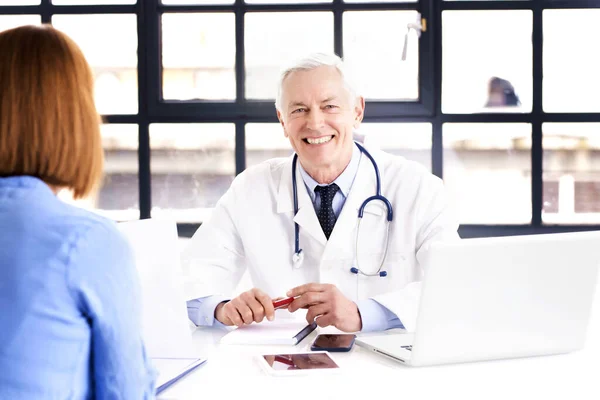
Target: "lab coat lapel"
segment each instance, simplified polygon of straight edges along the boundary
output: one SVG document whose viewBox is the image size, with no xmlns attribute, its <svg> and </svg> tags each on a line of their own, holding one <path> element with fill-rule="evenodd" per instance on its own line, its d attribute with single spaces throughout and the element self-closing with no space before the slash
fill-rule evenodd
<svg viewBox="0 0 600 400">
<path fill-rule="evenodd" d="M 319 222 L 312 202 L 308 193 L 302 177 L 297 166 L 295 173 L 297 185 L 298 203 L 299 208 L 297 214 L 293 219 L 300 227 L 300 234 L 305 233 L 311 236 L 325 247 L 327 241 Z M 277 202 L 277 212 L 280 213 L 294 211 L 293 202 L 293 188 L 291 176 L 293 155 L 289 160 L 284 169 L 280 181 Z M 301 242 L 300 247 L 304 247 Z"/>
<path fill-rule="evenodd" d="M 355 254 L 355 250 L 356 231 L 358 219 L 358 211 L 364 201 L 368 198 L 376 194 L 376 185 L 377 181 L 374 168 L 367 156 L 361 153 L 361 157 L 358 170 L 350 191 L 327 244 L 323 259 L 353 259 Z M 365 209 L 365 213 L 373 213 L 379 215 L 383 215 L 382 208 L 376 204 L 381 202 L 370 202 L 368 207 Z M 380 168 L 381 181 L 383 182 L 383 168 Z"/>
</svg>

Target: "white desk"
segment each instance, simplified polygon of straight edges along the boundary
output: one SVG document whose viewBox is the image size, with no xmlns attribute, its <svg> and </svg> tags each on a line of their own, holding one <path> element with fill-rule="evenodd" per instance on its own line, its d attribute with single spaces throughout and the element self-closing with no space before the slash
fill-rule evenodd
<svg viewBox="0 0 600 400">
<path fill-rule="evenodd" d="M 373 400 L 377 398 L 412 399 L 544 399 L 600 399 L 600 293 L 598 293 L 589 328 L 586 347 L 581 351 L 565 355 L 418 368 L 410 368 L 376 355 L 356 345 L 350 353 L 331 354 L 342 368 L 337 374 L 324 376 L 272 377 L 264 373 L 254 360 L 253 355 L 268 352 L 309 350 L 310 344 L 316 335 L 315 331 L 297 346 L 249 346 L 219 345 L 218 341 L 225 331 L 213 328 L 199 328 L 194 333 L 194 343 L 199 353 L 208 356 L 208 362 L 164 392 L 158 399 L 258 399 L 290 400 L 295 399 L 350 399 Z"/>
</svg>

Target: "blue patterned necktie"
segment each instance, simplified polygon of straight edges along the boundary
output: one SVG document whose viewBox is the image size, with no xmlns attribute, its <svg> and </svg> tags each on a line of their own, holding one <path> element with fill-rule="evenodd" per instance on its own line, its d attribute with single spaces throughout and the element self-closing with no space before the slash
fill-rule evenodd
<svg viewBox="0 0 600 400">
<path fill-rule="evenodd" d="M 318 217 L 320 224 L 327 239 L 329 238 L 336 222 L 336 216 L 332 206 L 333 199 L 339 188 L 335 183 L 327 186 L 318 186 L 315 188 L 315 192 L 320 194 L 320 208 L 318 212 Z"/>
</svg>

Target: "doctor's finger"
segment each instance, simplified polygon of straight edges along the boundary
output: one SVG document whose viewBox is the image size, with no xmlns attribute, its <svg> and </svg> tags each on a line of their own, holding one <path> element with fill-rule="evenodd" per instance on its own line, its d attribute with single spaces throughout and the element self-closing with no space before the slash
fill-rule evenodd
<svg viewBox="0 0 600 400">
<path fill-rule="evenodd" d="M 243 325 L 243 321 L 239 313 L 236 308 L 232 305 L 229 307 L 224 307 L 223 312 L 224 310 L 225 317 L 229 319 L 233 325 L 240 327 L 239 326 Z"/>
<path fill-rule="evenodd" d="M 236 304 L 236 309 L 245 324 L 250 324 L 253 322 L 254 318 L 253 313 L 249 306 L 245 303 L 240 303 Z"/>
<path fill-rule="evenodd" d="M 323 315 L 328 311 L 329 307 L 327 304 L 320 304 L 318 305 L 312 306 L 308 308 L 308 311 L 306 315 L 306 321 L 310 324 L 314 322 L 316 318 Z"/>
<path fill-rule="evenodd" d="M 254 322 L 261 322 L 264 318 L 265 315 L 264 308 L 260 302 L 254 298 L 252 298 L 247 300 L 247 305 L 250 309 L 251 310 Z"/>
<path fill-rule="evenodd" d="M 326 313 L 317 318 L 316 317 L 316 322 L 319 327 L 326 327 L 334 324 L 334 318 L 332 314 L 328 312 L 326 312 Z"/>
<path fill-rule="evenodd" d="M 322 292 L 309 292 L 297 298 L 289 305 L 288 309 L 291 313 L 301 308 L 305 308 L 319 304 L 324 302 L 324 297 Z"/>
<path fill-rule="evenodd" d="M 255 297 L 258 302 L 260 302 L 263 312 L 263 316 L 272 321 L 274 318 L 274 313 L 273 300 L 265 293 L 261 291 L 258 291 Z"/>
<path fill-rule="evenodd" d="M 286 294 L 287 296 L 292 297 L 297 297 L 309 292 L 321 292 L 327 290 L 330 285 L 326 284 L 314 283 L 309 283 L 290 289 Z"/>
</svg>

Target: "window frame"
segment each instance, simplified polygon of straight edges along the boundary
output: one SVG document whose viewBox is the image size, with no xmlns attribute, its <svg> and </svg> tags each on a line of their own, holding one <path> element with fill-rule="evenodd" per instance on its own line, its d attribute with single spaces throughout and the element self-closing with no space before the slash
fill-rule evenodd
<svg viewBox="0 0 600 400">
<path fill-rule="evenodd" d="M 590 230 L 600 230 L 600 225 L 549 225 L 542 222 L 543 197 L 542 140 L 542 124 L 550 122 L 600 122 L 600 113 L 545 113 L 542 106 L 543 50 L 543 11 L 549 9 L 600 9 L 600 2 L 592 0 L 528 0 L 466 1 L 420 0 L 416 3 L 345 3 L 341 0 L 335 0 L 331 3 L 303 4 L 246 4 L 241 0 L 229 5 L 162 5 L 159 0 L 141 0 L 131 5 L 53 5 L 50 0 L 42 0 L 39 5 L 17 6 L 0 6 L 0 15 L 33 14 L 41 15 L 42 23 L 50 23 L 53 14 L 93 14 L 130 13 L 136 15 L 138 40 L 138 113 L 130 115 L 104 115 L 104 123 L 138 124 L 139 145 L 138 150 L 140 218 L 149 218 L 151 214 L 151 184 L 149 124 L 157 123 L 231 122 L 235 124 L 236 158 L 236 175 L 245 169 L 245 124 L 257 122 L 278 122 L 272 101 L 245 100 L 244 95 L 245 87 L 244 64 L 244 16 L 246 12 L 293 11 L 332 11 L 334 18 L 334 51 L 343 57 L 343 12 L 375 10 L 417 10 L 427 22 L 427 30 L 420 39 L 419 58 L 420 100 L 416 102 L 390 101 L 368 101 L 365 122 L 423 122 L 432 124 L 432 172 L 443 179 L 443 155 L 442 124 L 451 122 L 494 123 L 526 122 L 532 125 L 531 176 L 532 223 L 520 225 L 462 225 L 459 231 L 462 237 L 493 236 Z M 533 106 L 531 113 L 443 114 L 441 108 L 442 68 L 442 13 L 449 10 L 532 10 L 533 26 L 532 40 L 533 46 Z M 229 11 L 235 13 L 235 28 L 236 52 L 235 57 L 236 101 L 164 101 L 161 97 L 161 15 L 167 12 L 205 12 L 218 12 Z M 180 235 L 190 237 L 195 231 L 199 224 L 178 223 Z"/>
</svg>

